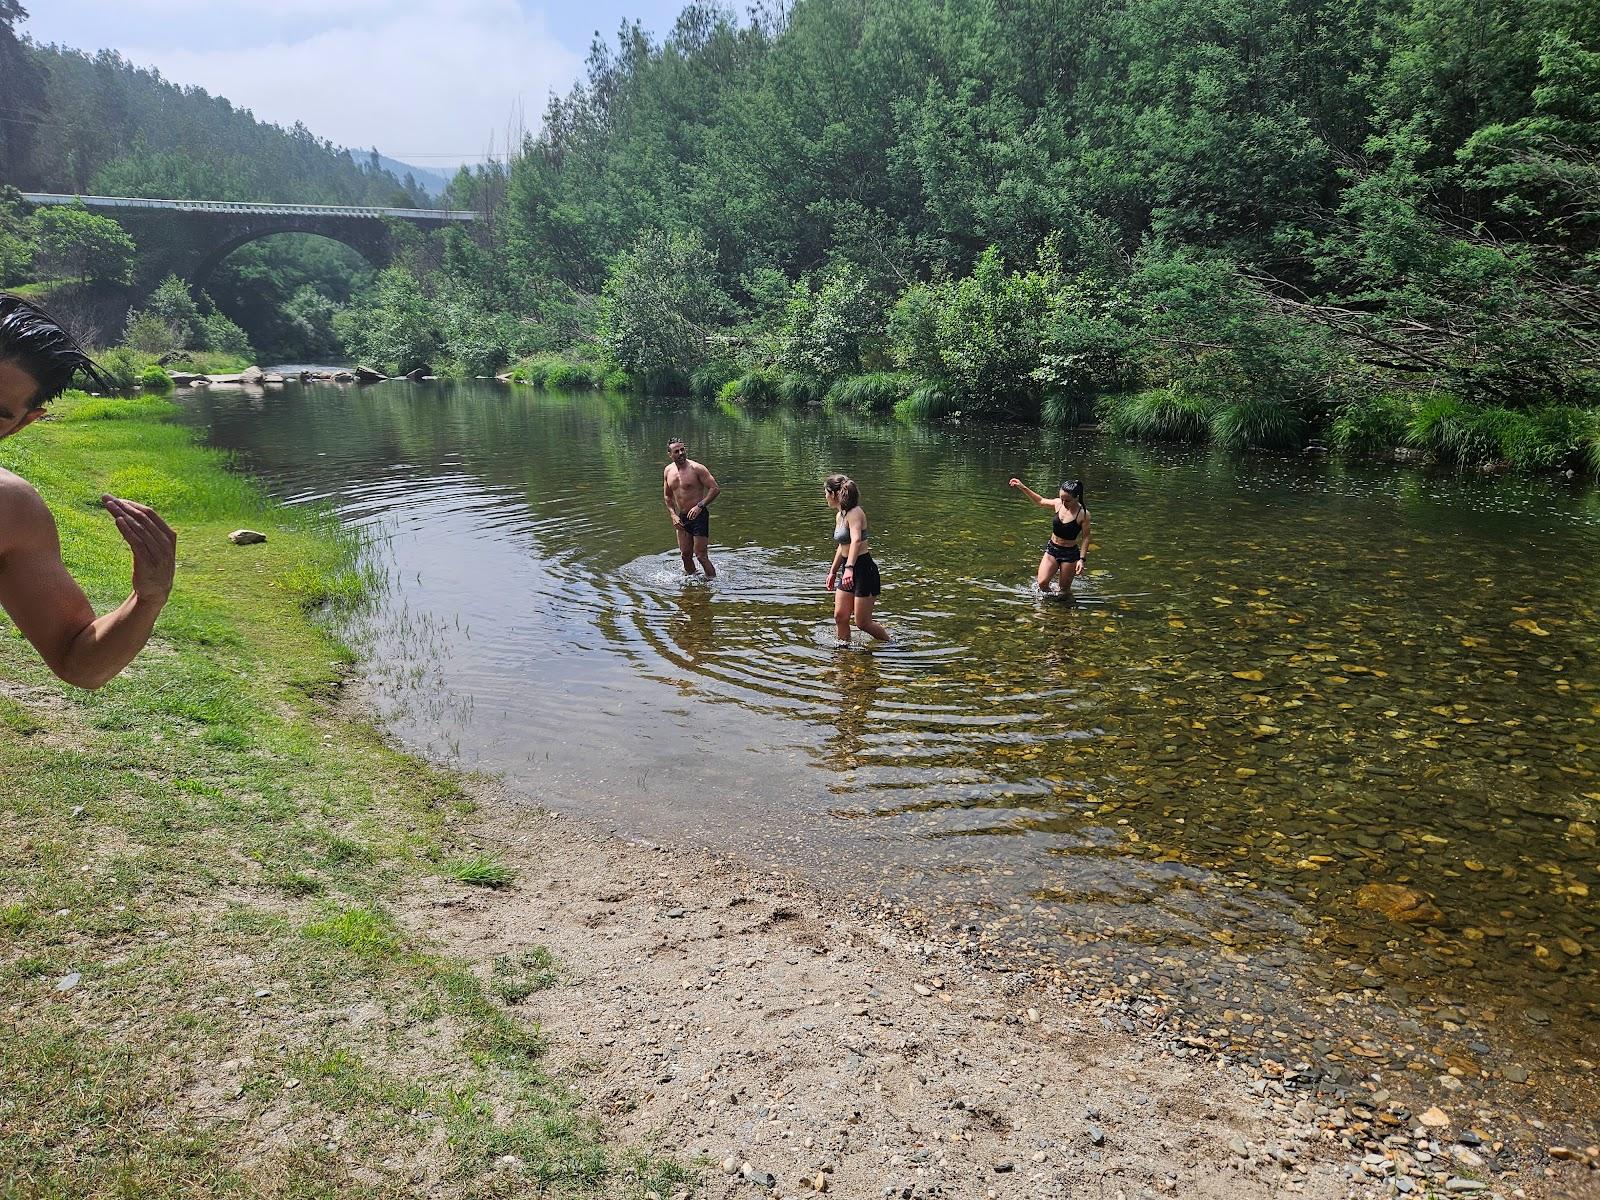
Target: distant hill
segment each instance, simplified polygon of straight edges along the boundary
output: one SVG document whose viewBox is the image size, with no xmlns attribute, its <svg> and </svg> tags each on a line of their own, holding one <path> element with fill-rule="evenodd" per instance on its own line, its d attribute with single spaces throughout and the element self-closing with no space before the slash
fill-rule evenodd
<svg viewBox="0 0 1600 1200">
<path fill-rule="evenodd" d="M 402 181 L 407 173 L 411 174 L 422 191 L 431 199 L 438 199 L 455 175 L 456 171 L 417 166 L 380 154 L 379 161 L 381 168 Z"/>
<path fill-rule="evenodd" d="M 389 160 L 374 164 L 371 154 L 355 154 L 317 136 L 299 122 L 287 128 L 258 120 L 253 114 L 199 88 L 178 85 L 107 50 L 91 53 L 17 38 L 11 26 L 16 15 L 0 0 L 0 180 L 25 190 L 198 199 L 427 206 L 449 176 Z M 409 193 L 402 183 L 408 169 L 417 185 Z"/>
</svg>

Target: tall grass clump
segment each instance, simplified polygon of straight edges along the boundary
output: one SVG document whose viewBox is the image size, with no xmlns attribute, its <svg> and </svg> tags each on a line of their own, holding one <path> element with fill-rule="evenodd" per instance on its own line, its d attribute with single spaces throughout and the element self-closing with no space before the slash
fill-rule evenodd
<svg viewBox="0 0 1600 1200">
<path fill-rule="evenodd" d="M 1355 400 L 1343 407 L 1330 426 L 1330 438 L 1335 448 L 1347 454 L 1378 457 L 1388 455 L 1407 443 L 1407 434 L 1412 414 L 1412 400 L 1404 393 L 1386 392 Z"/>
<path fill-rule="evenodd" d="M 875 372 L 840 378 L 826 391 L 825 402 L 829 407 L 847 408 L 861 412 L 884 413 L 891 411 L 915 389 L 916 381 L 912 376 L 898 372 Z"/>
<path fill-rule="evenodd" d="M 826 382 L 818 377 L 796 372 L 786 372 L 778 380 L 778 395 L 785 404 L 804 405 L 820 403 L 825 400 L 828 390 Z"/>
<path fill-rule="evenodd" d="M 449 861 L 444 866 L 445 874 L 458 882 L 488 888 L 502 888 L 510 885 L 515 879 L 515 871 L 491 855 L 481 853 L 469 858 Z"/>
<path fill-rule="evenodd" d="M 1577 468 L 1586 466 L 1586 450 L 1600 425 L 1600 413 L 1567 405 L 1550 405 L 1524 414 L 1526 421 L 1509 444 L 1502 445 L 1506 456 L 1517 470 L 1540 471 L 1570 466 Z"/>
<path fill-rule="evenodd" d="M 716 398 L 724 386 L 741 375 L 742 369 L 737 362 L 726 359 L 716 359 L 705 363 L 693 370 L 690 375 L 690 392 L 694 397 L 704 400 Z"/>
<path fill-rule="evenodd" d="M 1474 412 L 1453 393 L 1439 392 L 1426 395 L 1413 409 L 1406 433 L 1407 445 L 1431 455 L 1440 462 L 1455 465 L 1474 465 L 1490 461 L 1498 456 L 1499 431 L 1493 418 L 1474 420 Z"/>
<path fill-rule="evenodd" d="M 718 399 L 738 404 L 773 404 L 782 399 L 781 389 L 782 379 L 779 373 L 768 368 L 755 368 L 723 384 L 718 393 Z"/>
<path fill-rule="evenodd" d="M 142 390 L 149 393 L 166 395 L 171 392 L 174 386 L 171 378 L 164 369 L 153 364 L 144 369 L 140 374 L 139 381 Z"/>
<path fill-rule="evenodd" d="M 914 389 L 894 406 L 894 414 L 897 419 L 910 422 L 936 420 L 961 414 L 960 401 L 951 391 L 931 383 L 925 383 Z"/>
<path fill-rule="evenodd" d="M 1299 448 L 1306 443 L 1309 426 L 1301 409 L 1291 401 L 1269 395 L 1248 394 L 1219 402 L 1212 412 L 1210 420 L 1211 437 L 1215 444 L 1232 451 L 1254 448 L 1283 450 Z"/>
<path fill-rule="evenodd" d="M 1114 435 L 1132 440 L 1205 442 L 1212 434 L 1213 403 L 1200 396 L 1167 387 L 1103 397 L 1100 408 L 1102 424 Z"/>
<path fill-rule="evenodd" d="M 630 382 L 627 372 L 615 364 L 594 359 L 549 353 L 530 356 L 519 361 L 508 374 L 512 381 L 550 390 L 574 390 L 586 388 L 608 390 L 625 390 Z"/>
<path fill-rule="evenodd" d="M 1045 394 L 1040 405 L 1040 422 L 1049 427 L 1061 428 L 1090 423 L 1095 419 L 1097 407 L 1095 395 L 1088 392 L 1063 390 L 1055 390 Z"/>
</svg>

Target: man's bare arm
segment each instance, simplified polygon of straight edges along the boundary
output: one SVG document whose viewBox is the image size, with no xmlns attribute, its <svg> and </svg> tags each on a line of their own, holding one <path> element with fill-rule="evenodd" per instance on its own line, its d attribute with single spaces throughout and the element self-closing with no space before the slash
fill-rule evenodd
<svg viewBox="0 0 1600 1200">
<path fill-rule="evenodd" d="M 175 565 L 176 536 L 152 509 L 124 500 L 104 496 L 102 500 L 134 554 L 133 592 L 117 610 L 97 618 L 84 592 L 63 565 L 56 523 L 37 492 L 18 480 L 0 488 L 0 512 L 8 536 L 0 560 L 0 605 L 54 673 L 67 682 L 85 689 L 97 689 L 124 669 L 145 645 L 171 590 Z"/>
<path fill-rule="evenodd" d="M 720 487 L 709 469 L 701 465 L 699 471 L 701 485 L 704 490 L 697 508 L 704 510 L 720 493 Z"/>
<path fill-rule="evenodd" d="M 681 528 L 680 516 L 675 506 L 672 492 L 671 473 L 670 467 L 663 472 L 663 501 L 673 525 Z"/>
</svg>

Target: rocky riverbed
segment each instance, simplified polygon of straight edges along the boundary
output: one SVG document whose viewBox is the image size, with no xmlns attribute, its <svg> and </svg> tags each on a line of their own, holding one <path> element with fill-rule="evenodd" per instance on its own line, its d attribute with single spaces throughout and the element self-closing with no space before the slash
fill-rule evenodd
<svg viewBox="0 0 1600 1200">
<path fill-rule="evenodd" d="M 411 902 L 406 919 L 485 972 L 537 944 L 556 955 L 559 982 L 521 1004 L 553 1036 L 565 1068 L 619 1141 L 649 1143 L 706 1165 L 704 1195 L 800 1197 L 826 1191 L 847 1197 L 1204 1197 L 1464 1195 L 1504 1197 L 1600 1196 L 1600 1149 L 1507 1140 L 1497 1111 L 1462 1101 L 1415 1107 L 1412 1095 L 1359 1080 L 1334 1086 L 1297 1063 L 1256 1054 L 1252 1063 L 1186 1028 L 1177 1011 L 1133 988 L 1061 974 L 1007 970 L 885 905 L 824 896 L 808 884 L 701 851 L 641 844 L 489 791 L 475 835 L 518 872 L 515 886 L 494 894 L 443 881 Z"/>
</svg>

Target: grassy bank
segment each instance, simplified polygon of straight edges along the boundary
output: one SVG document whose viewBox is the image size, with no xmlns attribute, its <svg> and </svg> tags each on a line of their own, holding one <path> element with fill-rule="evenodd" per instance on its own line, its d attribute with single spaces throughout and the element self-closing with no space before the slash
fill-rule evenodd
<svg viewBox="0 0 1600 1200">
<path fill-rule="evenodd" d="M 58 685 L 8 625 L 0 647 L 0 961 L 0 1174 L 6 1195 L 272 1196 L 505 1195 L 669 1195 L 680 1174 L 671 1164 L 608 1152 L 572 1090 L 542 1067 L 543 1040 L 517 1005 L 552 976 L 539 946 L 514 945 L 480 975 L 440 955 L 390 914 L 395 899 L 426 873 L 494 886 L 504 873 L 455 842 L 452 828 L 472 807 L 457 781 L 399 753 L 336 702 L 350 654 L 311 617 L 314 608 L 360 602 L 364 589 L 350 543 L 319 518 L 274 507 L 175 424 L 164 400 L 109 401 L 69 396 L 50 420 L 0 445 L 0 463 L 33 481 L 59 517 L 67 560 L 102 609 L 123 597 L 130 558 L 95 497 L 105 489 L 158 504 L 180 533 L 178 587 L 151 646 L 125 675 L 92 696 Z M 224 535 L 241 524 L 267 532 L 265 545 L 235 548 Z"/>
</svg>

